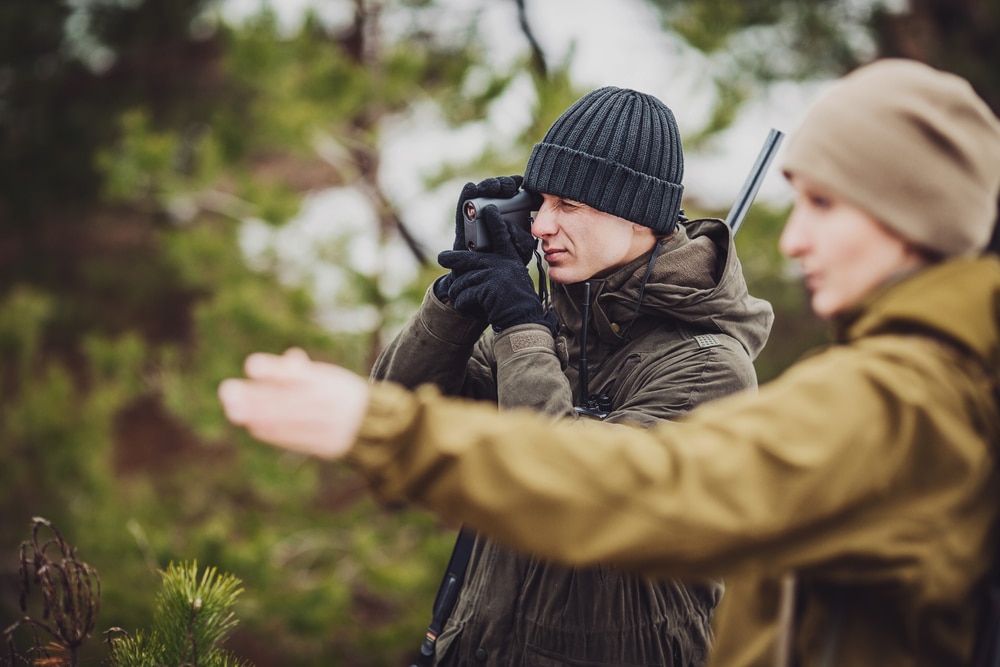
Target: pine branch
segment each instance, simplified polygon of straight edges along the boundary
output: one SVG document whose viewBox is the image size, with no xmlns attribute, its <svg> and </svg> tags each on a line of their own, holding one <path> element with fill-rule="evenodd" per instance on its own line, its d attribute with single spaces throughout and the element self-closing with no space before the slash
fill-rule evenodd
<svg viewBox="0 0 1000 667">
<path fill-rule="evenodd" d="M 111 646 L 110 667 L 252 667 L 252 663 L 241 661 L 222 649 L 221 645 L 238 623 L 232 609 L 242 591 L 240 579 L 230 575 L 219 574 L 215 567 L 204 569 L 199 579 L 197 562 L 187 565 L 170 565 L 162 573 L 162 588 L 158 595 L 152 631 L 147 635 L 138 632 L 134 637 L 125 635 L 108 639 Z"/>
</svg>

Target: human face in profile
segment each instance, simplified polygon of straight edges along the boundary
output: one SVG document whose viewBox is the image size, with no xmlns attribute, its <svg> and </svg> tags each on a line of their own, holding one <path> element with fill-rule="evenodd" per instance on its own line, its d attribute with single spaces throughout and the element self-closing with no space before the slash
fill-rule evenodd
<svg viewBox="0 0 1000 667">
<path fill-rule="evenodd" d="M 590 278 L 603 276 L 643 255 L 654 247 L 657 240 L 651 229 L 598 210 L 579 202 L 543 193 L 543 202 L 532 223 L 532 234 L 540 240 L 549 275 L 553 281 L 566 284 L 581 282 Z"/>
<path fill-rule="evenodd" d="M 811 294 L 811 307 L 818 316 L 828 319 L 852 307 L 892 277 L 921 266 L 926 260 L 919 250 L 867 213 L 829 190 L 801 176 L 790 174 L 789 181 L 795 191 L 794 205 L 779 240 L 779 249 L 787 256 L 798 260 L 807 288 Z"/>
</svg>

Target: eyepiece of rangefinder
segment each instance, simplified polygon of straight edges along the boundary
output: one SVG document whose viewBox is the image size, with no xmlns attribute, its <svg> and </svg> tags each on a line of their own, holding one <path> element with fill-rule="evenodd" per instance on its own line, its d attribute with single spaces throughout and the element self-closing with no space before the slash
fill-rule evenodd
<svg viewBox="0 0 1000 667">
<path fill-rule="evenodd" d="M 542 202 L 541 195 L 522 189 L 512 198 L 493 198 L 481 197 L 466 200 L 463 204 L 466 243 L 469 250 L 488 253 L 492 247 L 487 226 L 482 218 L 482 209 L 489 205 L 497 206 L 505 223 L 509 225 L 517 225 L 530 232 L 533 212 L 538 210 Z"/>
</svg>

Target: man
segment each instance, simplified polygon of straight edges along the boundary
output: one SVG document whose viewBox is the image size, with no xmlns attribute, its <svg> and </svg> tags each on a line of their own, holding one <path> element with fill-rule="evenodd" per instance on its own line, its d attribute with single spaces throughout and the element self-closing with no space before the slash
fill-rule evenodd
<svg viewBox="0 0 1000 667">
<path fill-rule="evenodd" d="M 566 563 L 608 562 L 655 577 L 740 572 L 785 576 L 790 585 L 785 665 L 971 665 L 978 648 L 1000 634 L 997 624 L 989 625 L 987 586 L 996 557 L 1000 483 L 996 445 L 1000 440 L 1000 259 L 986 251 L 996 226 L 1000 191 L 1000 121 L 965 80 L 915 62 L 889 59 L 863 67 L 844 78 L 815 104 L 785 151 L 784 170 L 797 196 L 779 243 L 782 252 L 800 261 L 814 311 L 835 325 L 836 344 L 800 361 L 757 394 L 742 393 L 693 410 L 677 422 L 644 430 L 545 422 L 525 410 L 499 417 L 481 408 L 440 398 L 427 388 L 410 393 L 386 383 L 373 387 L 338 366 L 312 363 L 300 350 L 283 356 L 253 355 L 246 361 L 247 381 L 225 381 L 219 392 L 230 418 L 271 443 L 328 458 L 348 457 L 383 499 L 409 499 L 523 549 Z"/>
<path fill-rule="evenodd" d="M 489 253 L 468 251 L 464 230 L 463 201 L 475 197 L 511 197 L 519 191 L 521 177 L 493 178 L 464 188 L 458 202 L 454 250 L 441 253 L 438 261 L 451 270 L 429 289 L 420 310 L 377 360 L 371 377 L 414 387 L 430 382 L 449 394 L 496 402 L 501 409 L 525 408 L 576 420 L 584 391 L 605 397 L 608 422 L 647 426 L 682 415 L 698 403 L 756 386 L 752 361 L 765 342 L 773 317 L 769 304 L 748 295 L 728 228 L 719 220 L 683 221 L 681 206 L 683 163 L 682 146 L 672 112 L 658 98 L 635 91 L 609 87 L 587 93 L 560 116 L 531 152 L 522 185 L 543 199 L 529 231 L 505 224 L 495 206 L 482 212 L 494 246 Z M 710 620 L 722 589 L 713 581 L 654 583 L 607 567 L 565 568 L 477 539 L 459 601 L 436 645 L 436 665 L 506 665 L 580 661 L 588 664 L 703 665 L 711 641 Z M 526 267 L 536 243 L 539 238 L 553 288 L 550 304 L 539 301 Z M 581 354 L 586 331 L 587 355 Z M 589 389 L 581 389 L 581 372 Z"/>
</svg>

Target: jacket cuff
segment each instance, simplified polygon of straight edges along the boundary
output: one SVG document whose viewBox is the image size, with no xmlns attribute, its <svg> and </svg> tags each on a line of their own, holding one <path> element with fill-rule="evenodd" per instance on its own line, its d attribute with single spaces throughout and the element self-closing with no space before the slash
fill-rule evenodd
<svg viewBox="0 0 1000 667">
<path fill-rule="evenodd" d="M 440 300 L 435 294 L 432 285 L 426 290 L 419 312 L 419 316 L 424 328 L 435 337 L 443 341 L 457 345 L 465 345 L 474 344 L 479 338 L 488 325 L 487 321 L 477 318 L 463 315 L 451 305 Z"/>
<path fill-rule="evenodd" d="M 542 350 L 555 353 L 555 341 L 551 330 L 546 324 L 530 323 L 515 326 L 505 329 L 495 335 L 493 346 L 494 353 L 498 366 L 502 366 L 506 361 L 527 351 L 536 353 Z"/>
<path fill-rule="evenodd" d="M 368 404 L 354 444 L 343 459 L 367 479 L 374 495 L 382 502 L 393 500 L 392 494 L 387 492 L 393 464 L 397 464 L 400 453 L 405 447 L 419 411 L 419 403 L 415 394 L 392 382 L 382 381 L 371 385 Z"/>
</svg>

